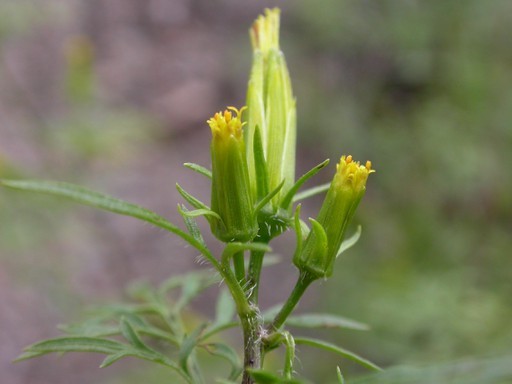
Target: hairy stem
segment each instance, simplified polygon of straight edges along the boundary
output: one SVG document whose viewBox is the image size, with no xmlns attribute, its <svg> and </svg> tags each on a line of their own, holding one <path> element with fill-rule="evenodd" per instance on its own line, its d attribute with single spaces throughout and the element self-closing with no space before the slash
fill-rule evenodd
<svg viewBox="0 0 512 384">
<path fill-rule="evenodd" d="M 233 263 L 235 272 L 235 276 L 242 287 L 245 281 L 245 270 L 244 255 L 244 251 L 240 251 L 233 255 Z"/>
<path fill-rule="evenodd" d="M 244 368 L 242 384 L 253 384 L 255 383 L 248 373 L 248 369 L 257 369 L 261 368 L 262 362 L 262 350 L 261 333 L 262 325 L 256 309 L 254 312 L 240 317 L 242 323 L 244 340 Z"/>
</svg>

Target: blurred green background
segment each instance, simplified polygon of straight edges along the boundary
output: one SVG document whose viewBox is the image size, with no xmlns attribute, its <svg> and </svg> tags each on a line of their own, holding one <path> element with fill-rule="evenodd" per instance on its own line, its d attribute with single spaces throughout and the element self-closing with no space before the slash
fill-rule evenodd
<svg viewBox="0 0 512 384">
<path fill-rule="evenodd" d="M 207 201 L 209 193 L 205 181 L 180 167 L 186 161 L 209 165 L 209 131 L 204 120 L 227 105 L 243 105 L 251 54 L 247 31 L 253 19 L 268 5 L 282 7 L 282 41 L 298 101 L 298 174 L 327 158 L 335 159 L 349 153 L 362 160 L 371 159 L 377 172 L 369 179 L 368 192 L 355 220 L 364 226 L 360 243 L 338 261 L 334 277 L 311 288 L 299 310 L 329 311 L 369 323 L 373 329 L 367 333 L 323 331 L 319 334 L 384 366 L 442 364 L 468 358 L 476 364 L 491 358 L 494 375 L 512 364 L 512 127 L 512 2 L 505 0 L 364 1 L 350 0 L 293 1 L 125 0 L 4 0 L 0 2 L 0 177 L 33 177 L 77 182 L 149 207 L 180 223 L 175 208 L 180 199 L 173 186 L 177 181 Z M 197 268 L 194 252 L 170 236 L 128 218 L 120 218 L 45 197 L 0 190 L 0 370 L 5 384 L 165 382 L 161 372 L 132 362 L 103 370 L 96 369 L 102 358 L 75 355 L 44 358 L 12 365 L 10 361 L 30 342 L 57 335 L 55 324 L 77 320 L 85 307 L 122 298 L 123 287 L 131 280 L 143 278 L 156 283 L 173 274 Z M 333 382 L 335 366 L 341 364 L 350 380 L 366 372 L 349 363 L 302 347 L 297 370 L 316 383 Z M 288 262 L 290 243 L 285 239 L 274 246 L 285 262 L 265 272 L 263 292 L 265 307 L 285 299 L 297 275 Z M 208 291 L 193 309 L 206 316 L 211 312 L 215 291 Z M 510 374 L 479 379 L 478 383 L 512 383 Z M 310 199 L 304 214 L 314 216 L 322 199 Z M 333 167 L 318 176 L 318 184 L 332 176 Z M 424 383 L 452 382 L 433 376 Z M 239 343 L 237 332 L 227 335 Z"/>
</svg>

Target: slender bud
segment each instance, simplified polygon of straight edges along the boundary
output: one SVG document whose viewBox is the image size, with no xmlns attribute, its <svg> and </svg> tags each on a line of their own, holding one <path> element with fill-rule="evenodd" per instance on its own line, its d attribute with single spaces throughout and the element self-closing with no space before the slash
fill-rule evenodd
<svg viewBox="0 0 512 384">
<path fill-rule="evenodd" d="M 332 276 L 334 263 L 343 240 L 346 229 L 352 218 L 365 192 L 368 175 L 373 172 L 370 160 L 364 166 L 357 162 L 353 161 L 352 156 L 342 156 L 337 167 L 337 171 L 333 179 L 316 221 L 312 220 L 312 228 L 302 248 L 294 257 L 294 263 L 301 271 L 305 270 L 317 278 Z"/>
<path fill-rule="evenodd" d="M 257 222 L 253 210 L 253 200 L 250 191 L 247 163 L 242 128 L 241 115 L 245 107 L 239 110 L 233 107 L 229 107 L 223 112 L 219 112 L 207 121 L 212 131 L 211 153 L 212 159 L 212 181 L 211 210 L 220 216 L 221 220 L 210 220 L 212 231 L 218 239 L 225 242 L 238 241 L 246 242 L 253 239 L 258 231 Z"/>
<path fill-rule="evenodd" d="M 279 47 L 279 34 L 280 12 L 278 8 L 270 10 L 266 9 L 265 14 L 258 17 L 250 30 L 250 35 L 253 48 L 253 61 L 247 95 L 247 104 L 248 108 L 246 138 L 250 180 L 256 180 L 258 164 L 254 160 L 253 148 L 255 129 L 259 127 L 268 175 L 268 188 L 271 192 L 285 180 L 282 190 L 272 199 L 273 210 L 276 211 L 280 200 L 292 186 L 295 181 L 296 114 L 296 103 L 293 96 L 290 78 L 284 56 Z M 252 186 L 253 195 L 258 196 L 256 181 Z"/>
</svg>

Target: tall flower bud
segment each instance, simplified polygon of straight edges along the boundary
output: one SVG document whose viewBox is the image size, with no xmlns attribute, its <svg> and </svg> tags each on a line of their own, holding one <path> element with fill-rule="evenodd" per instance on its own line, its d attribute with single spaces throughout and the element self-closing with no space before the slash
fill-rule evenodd
<svg viewBox="0 0 512 384">
<path fill-rule="evenodd" d="M 258 17 L 250 30 L 250 35 L 253 48 L 253 62 L 248 86 L 247 101 L 248 110 L 247 117 L 247 127 L 245 131 L 250 179 L 255 181 L 258 173 L 256 169 L 259 165 L 255 163 L 253 151 L 255 129 L 259 128 L 266 164 L 266 169 L 268 176 L 268 188 L 271 192 L 285 180 L 282 190 L 272 199 L 273 210 L 276 211 L 280 200 L 292 186 L 295 181 L 296 114 L 296 104 L 292 91 L 291 83 L 284 56 L 279 47 L 279 34 L 280 12 L 277 8 L 271 10 L 267 9 L 264 14 Z M 254 195 L 261 198 L 261 194 L 257 190 L 256 183 L 253 181 L 252 190 Z"/>
<path fill-rule="evenodd" d="M 293 263 L 302 271 L 307 271 L 315 278 L 328 277 L 332 275 L 334 263 L 343 240 L 346 229 L 352 218 L 365 192 L 368 175 L 373 172 L 371 168 L 371 162 L 367 161 L 365 165 L 353 161 L 352 156 L 342 156 L 337 166 L 337 170 L 323 203 L 317 219 L 312 221 L 313 226 L 302 248 L 294 257 Z"/>
<path fill-rule="evenodd" d="M 212 177 L 211 210 L 220 216 L 220 220 L 215 219 L 210 221 L 212 231 L 217 238 L 224 242 L 239 241 L 245 242 L 254 239 L 258 229 L 253 206 L 253 200 L 250 190 L 248 170 L 242 128 L 241 115 L 244 109 L 238 110 L 232 106 L 223 112 L 219 112 L 207 121 L 212 131 L 211 153 L 212 159 Z"/>
</svg>

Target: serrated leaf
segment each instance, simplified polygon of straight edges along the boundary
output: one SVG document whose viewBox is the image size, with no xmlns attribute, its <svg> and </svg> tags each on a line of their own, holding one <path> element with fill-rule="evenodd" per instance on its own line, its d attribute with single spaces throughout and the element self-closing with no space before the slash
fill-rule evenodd
<svg viewBox="0 0 512 384">
<path fill-rule="evenodd" d="M 350 248 L 357 243 L 361 235 L 362 229 L 362 228 L 359 224 L 356 231 L 352 236 L 347 239 L 343 240 L 342 244 L 341 244 L 337 254 L 336 257 L 337 258 L 344 252 Z"/>
<path fill-rule="evenodd" d="M 321 340 L 310 338 L 306 338 L 302 337 L 300 338 L 295 338 L 295 343 L 298 344 L 307 345 L 326 350 L 337 354 L 355 362 L 367 368 L 378 371 L 383 370 L 375 364 L 368 360 L 350 351 L 343 348 L 327 342 Z"/>
<path fill-rule="evenodd" d="M 230 374 L 228 378 L 230 380 L 235 380 L 240 375 L 243 370 L 243 368 L 238 355 L 231 347 L 225 344 L 219 343 L 211 343 L 204 345 L 204 346 L 207 351 L 212 354 L 223 358 L 227 360 L 231 365 L 232 369 Z"/>
<path fill-rule="evenodd" d="M 281 207 L 287 210 L 292 203 L 294 197 L 305 182 L 318 173 L 322 169 L 329 164 L 330 159 L 326 159 L 326 160 L 316 166 L 309 171 L 297 180 L 296 182 L 283 198 L 281 202 Z"/>
<path fill-rule="evenodd" d="M 329 189 L 331 182 L 323 184 L 322 185 L 310 188 L 302 192 L 296 194 L 292 200 L 293 203 L 300 201 L 319 194 L 326 192 Z"/>
<path fill-rule="evenodd" d="M 366 324 L 350 319 L 341 316 L 329 314 L 305 314 L 293 315 L 287 318 L 285 324 L 289 326 L 307 328 L 341 328 L 357 330 L 368 330 L 371 328 Z"/>
<path fill-rule="evenodd" d="M 8 180 L 2 179 L 0 184 L 6 187 L 27 191 L 43 193 L 67 198 L 76 202 L 104 210 L 119 214 L 133 217 L 152 224 L 158 227 L 169 231 L 177 235 L 197 249 L 212 263 L 214 267 L 218 268 L 218 263 L 205 246 L 199 243 L 190 235 L 180 229 L 159 215 L 149 210 L 137 205 L 123 201 L 114 197 L 87 189 L 70 183 L 32 180 Z"/>
<path fill-rule="evenodd" d="M 194 163 L 184 163 L 183 165 L 187 168 L 188 168 L 196 172 L 209 178 L 210 179 L 212 179 L 212 172 L 208 169 L 204 167 Z"/>
<path fill-rule="evenodd" d="M 231 323 L 236 312 L 236 306 L 233 299 L 232 299 L 231 295 L 227 289 L 222 289 L 219 294 L 216 306 L 216 315 L 215 324 L 222 324 Z"/>
<path fill-rule="evenodd" d="M 31 345 L 26 348 L 24 353 L 16 359 L 16 361 L 23 360 L 48 353 L 57 352 L 88 352 L 110 354 L 116 353 L 124 349 L 125 345 L 116 341 L 98 338 L 88 337 L 63 337 L 59 338 L 49 339 Z"/>
</svg>

